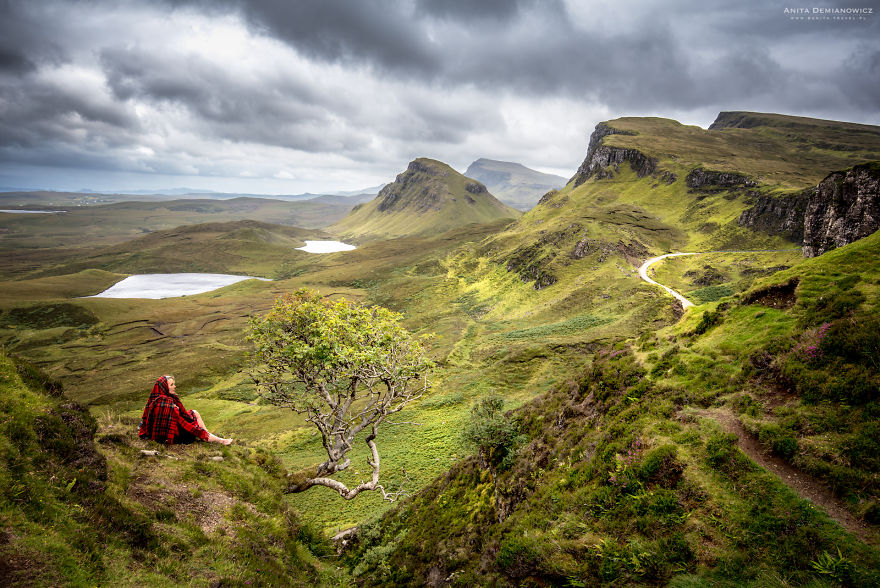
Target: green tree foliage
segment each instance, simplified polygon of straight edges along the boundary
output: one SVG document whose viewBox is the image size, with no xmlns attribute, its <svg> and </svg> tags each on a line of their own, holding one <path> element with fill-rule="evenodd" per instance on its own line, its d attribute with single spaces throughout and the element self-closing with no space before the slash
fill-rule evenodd
<svg viewBox="0 0 880 588">
<path fill-rule="evenodd" d="M 302 414 L 319 430 L 328 459 L 304 476 L 290 483 L 289 492 L 299 492 L 318 484 L 329 487 L 348 500 L 365 490 L 381 490 L 386 499 L 394 499 L 379 483 L 379 455 L 375 442 L 379 426 L 389 417 L 423 394 L 429 387 L 428 375 L 433 364 L 425 355 L 422 339 L 414 337 L 401 325 L 402 315 L 377 306 L 368 307 L 343 299 L 331 300 L 304 289 L 278 298 L 274 306 L 266 315 L 252 318 L 249 338 L 255 346 L 253 378 L 262 395 L 275 405 L 288 407 Z M 355 436 L 366 431 L 365 441 L 370 449 L 371 480 L 350 489 L 340 482 L 327 477 L 348 467 L 351 461 L 345 456 L 352 448 Z"/>
<path fill-rule="evenodd" d="M 512 418 L 503 412 L 504 401 L 500 396 L 492 395 L 483 399 L 473 406 L 470 417 L 462 433 L 462 437 L 465 443 L 470 449 L 478 452 L 481 458 L 495 466 L 500 466 L 503 470 L 511 463 L 516 454 L 517 449 L 524 443 L 525 437 L 520 434 L 518 423 Z"/>
</svg>

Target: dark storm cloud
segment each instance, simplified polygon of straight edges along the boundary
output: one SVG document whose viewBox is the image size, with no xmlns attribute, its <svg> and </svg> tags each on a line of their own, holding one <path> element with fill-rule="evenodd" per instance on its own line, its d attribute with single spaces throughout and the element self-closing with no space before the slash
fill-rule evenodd
<svg viewBox="0 0 880 588">
<path fill-rule="evenodd" d="M 101 62 L 109 87 L 117 98 L 124 100 L 138 98 L 154 101 L 175 103 L 186 107 L 195 115 L 210 121 L 233 121 L 257 123 L 261 121 L 270 126 L 286 121 L 312 120 L 325 123 L 329 112 L 309 106 L 324 102 L 324 97 L 312 87 L 300 80 L 290 78 L 261 80 L 259 87 L 239 76 L 240 72 L 233 70 L 221 63 L 208 61 L 200 56 L 189 56 L 182 63 L 178 55 L 161 53 L 143 49 L 137 50 L 127 49 L 108 49 L 101 52 Z"/>
<path fill-rule="evenodd" d="M 404 113 L 384 122 L 372 114 L 372 104 L 366 104 L 355 94 L 348 95 L 325 88 L 291 74 L 260 80 L 258 84 L 241 76 L 241 72 L 219 63 L 207 61 L 200 57 L 189 57 L 183 65 L 175 54 L 127 49 L 101 52 L 101 63 L 109 88 L 119 100 L 137 99 L 174 105 L 186 109 L 195 128 L 200 135 L 243 142 L 251 142 L 313 152 L 336 150 L 346 152 L 366 149 L 370 140 L 365 132 L 353 132 L 352 125 L 400 140 L 417 140 L 440 142 L 462 142 L 470 130 L 493 117 L 478 105 L 467 108 L 450 108 L 439 98 L 436 103 L 421 97 L 400 97 Z"/>
<path fill-rule="evenodd" d="M 466 22 L 472 19 L 489 19 L 499 21 L 504 21 L 517 15 L 522 5 L 533 5 L 536 0 L 484 0 L 476 2 L 469 0 L 417 0 L 416 7 L 416 14 L 429 15 L 436 17 L 453 19 Z M 546 6 L 550 7 L 551 1 L 547 0 Z"/>
<path fill-rule="evenodd" d="M 331 1 L 327 2 L 260 0 L 250 2 L 228 2 L 225 6 L 240 11 L 253 26 L 272 34 L 305 54 L 330 62 L 364 63 L 390 77 L 412 78 L 450 85 L 470 84 L 485 88 L 508 89 L 537 96 L 558 94 L 595 100 L 629 109 L 689 108 L 748 98 L 774 86 L 781 91 L 778 109 L 784 110 L 785 90 L 777 86 L 786 79 L 797 54 L 774 56 L 760 49 L 792 38 L 820 46 L 839 37 L 877 39 L 880 14 L 865 23 L 842 21 L 803 22 L 784 14 L 784 7 L 761 0 L 714 6 L 690 1 L 614 5 L 591 4 L 588 10 L 572 13 L 563 2 L 434 0 L 418 0 L 413 4 L 392 0 Z M 837 98 L 852 108 L 866 108 L 865 100 L 840 94 Z M 830 66 L 842 67 L 849 56 L 835 53 L 826 56 Z M 848 0 L 823 1 L 822 7 L 849 6 Z M 828 99 L 828 92 L 820 92 L 811 103 L 816 107 Z M 709 62 L 697 64 L 703 51 L 715 54 Z M 594 22 L 605 21 L 609 24 L 597 27 Z"/>
<path fill-rule="evenodd" d="M 330 61 L 375 64 L 401 72 L 434 71 L 439 68 L 441 59 L 420 27 L 412 25 L 414 16 L 411 3 L 398 0 L 323 0 L 319 1 L 305 0 L 284 1 L 274 0 L 219 0 L 209 3 L 211 10 L 219 10 L 218 6 L 224 5 L 243 14 L 258 31 L 265 31 L 290 43 L 305 55 Z M 189 5 L 186 1 L 174 1 L 175 5 Z M 206 6 L 202 0 L 196 0 L 195 5 Z"/>
<path fill-rule="evenodd" d="M 36 66 L 36 62 L 49 58 L 58 58 L 61 52 L 52 42 L 51 37 L 44 36 L 45 32 L 40 26 L 40 18 L 35 17 L 33 11 L 23 10 L 23 3 L 10 0 L 1 0 L 0 5 L 0 74 L 19 74 L 33 70 Z"/>
<path fill-rule="evenodd" d="M 852 102 L 866 109 L 877 109 L 880 104 L 880 51 L 875 44 L 871 46 L 866 44 L 861 46 L 849 56 L 837 76 L 838 83 L 846 89 Z"/>
<path fill-rule="evenodd" d="M 540 104 L 559 99 L 593 112 L 628 115 L 706 112 L 731 109 L 749 109 L 877 122 L 880 109 L 880 13 L 863 22 L 791 20 L 780 6 L 757 0 L 709 4 L 695 1 L 592 3 L 557 0 L 167 0 L 163 2 L 47 0 L 39 2 L 0 0 L 0 156 L 4 161 L 55 162 L 59 165 L 151 170 L 211 169 L 214 147 L 226 149 L 231 162 L 249 148 L 271 157 L 290 149 L 288 160 L 311 154 L 337 156 L 365 166 L 378 160 L 463 150 L 479 138 L 482 146 L 509 139 L 524 119 L 541 125 Z M 243 53 L 228 53 L 211 35 L 223 28 L 241 33 Z M 543 132 L 547 142 L 534 148 L 551 150 L 553 129 L 516 136 L 523 146 Z M 569 126 L 587 133 L 598 120 L 571 120 Z M 831 0 L 822 7 L 849 6 L 848 0 Z"/>
<path fill-rule="evenodd" d="M 3 107 L 0 119 L 0 145 L 34 148 L 47 141 L 60 140 L 76 143 L 97 140 L 105 148 L 130 143 L 132 139 L 130 132 L 139 130 L 139 122 L 124 105 L 103 100 L 88 88 L 71 81 L 59 80 L 50 81 L 27 74 L 14 79 L 6 77 L 0 78 L 0 103 Z"/>
</svg>

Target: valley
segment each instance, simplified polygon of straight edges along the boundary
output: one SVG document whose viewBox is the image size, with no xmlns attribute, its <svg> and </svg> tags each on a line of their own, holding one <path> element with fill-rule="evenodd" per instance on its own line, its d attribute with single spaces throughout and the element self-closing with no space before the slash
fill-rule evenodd
<svg viewBox="0 0 880 588">
<path fill-rule="evenodd" d="M 792 585 L 871 584 L 880 570 L 877 321 L 880 292 L 880 236 L 872 213 L 880 204 L 873 161 L 880 160 L 880 127 L 769 114 L 724 112 L 708 130 L 658 118 L 622 118 L 597 125 L 578 173 L 523 213 L 502 203 L 483 185 L 432 159 L 417 158 L 373 199 L 353 207 L 253 199 L 114 203 L 56 215 L 0 219 L 0 338 L 7 358 L 34 366 L 97 419 L 98 450 L 112 463 L 108 481 L 122 504 L 173 528 L 176 518 L 149 510 L 151 487 L 137 457 L 134 427 L 152 382 L 162 373 L 175 374 L 182 400 L 237 444 L 221 452 L 225 461 L 207 463 L 209 448 L 167 463 L 205 473 L 210 482 L 191 496 L 214 492 L 257 506 L 236 515 L 254 528 L 253 512 L 267 512 L 279 534 L 278 508 L 288 508 L 307 530 L 295 535 L 305 575 L 329 584 L 420 585 L 438 578 L 455 585 L 664 584 L 679 586 L 771 585 L 782 576 Z M 381 431 L 383 483 L 406 488 L 409 497 L 393 505 L 370 493 L 349 502 L 320 488 L 280 497 L 285 473 L 301 471 L 324 459 L 320 438 L 302 416 L 262 401 L 248 375 L 248 320 L 267 311 L 278 296 L 302 287 L 400 312 L 410 332 L 433 335 L 428 352 L 436 364 L 429 393 Z M 790 226 L 809 223 L 810 208 L 784 204 L 823 182 L 853 187 L 836 209 L 866 234 L 809 258 Z M 89 298 L 131 274 L 172 272 L 232 273 L 268 279 L 242 281 L 210 292 L 158 300 Z M 517 430 L 519 440 L 499 451 L 464 439 L 475 405 L 493 396 L 504 400 L 498 420 Z M 812 479 L 834 502 L 833 518 L 856 521 L 843 528 L 765 468 L 773 460 Z M 356 446 L 339 480 L 354 484 L 366 475 L 367 447 Z M 646 260 L 676 252 L 642 273 L 693 302 L 688 308 L 638 274 Z M 352 250 L 309 254 L 305 242 L 335 240 L 356 244 Z M 327 538 L 355 527 L 349 548 L 333 559 Z M 206 524 L 205 540 L 234 544 L 249 531 L 226 538 Z M 183 497 L 195 484 L 181 474 L 173 484 Z M 736 447 L 748 435 L 754 461 Z M 863 164 L 865 176 L 833 174 Z M 118 547 L 118 558 L 134 557 L 131 547 Z"/>
</svg>

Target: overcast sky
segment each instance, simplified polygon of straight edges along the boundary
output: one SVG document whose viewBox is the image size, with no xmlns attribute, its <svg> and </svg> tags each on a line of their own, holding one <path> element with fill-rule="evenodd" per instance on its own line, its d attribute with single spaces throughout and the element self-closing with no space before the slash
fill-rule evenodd
<svg viewBox="0 0 880 588">
<path fill-rule="evenodd" d="M 589 133 L 598 122 L 621 116 L 663 116 L 706 127 L 721 110 L 754 110 L 880 124 L 880 15 L 803 20 L 815 8 L 879 6 L 878 0 L 788 4 L 767 0 L 688 0 L 591 2 L 579 0 L 227 0 L 106 1 L 0 0 L 0 187 L 101 190 L 188 187 L 231 192 L 288 193 L 356 189 L 391 181 L 414 157 L 441 159 L 460 170 L 479 157 L 512 161 L 569 178 L 584 158 Z M 785 6 L 810 10 L 807 15 L 785 14 Z"/>
</svg>

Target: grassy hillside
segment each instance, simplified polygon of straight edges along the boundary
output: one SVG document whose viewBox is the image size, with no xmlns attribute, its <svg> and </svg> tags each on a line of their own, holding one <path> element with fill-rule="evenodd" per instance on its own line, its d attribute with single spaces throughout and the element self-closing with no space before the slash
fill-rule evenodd
<svg viewBox="0 0 880 588">
<path fill-rule="evenodd" d="M 124 276 L 97 269 L 75 271 L 92 263 L 87 261 L 67 268 L 74 273 L 8 282 L 0 297 L 0 340 L 12 351 L 25 355 L 58 379 L 63 379 L 70 394 L 79 401 L 95 405 L 118 404 L 126 409 L 144 394 L 143 389 L 157 371 L 177 373 L 182 391 L 204 390 L 209 384 L 233 375 L 241 368 L 247 346 L 244 340 L 244 328 L 248 317 L 268 309 L 279 294 L 305 286 L 354 299 L 380 299 L 398 309 L 408 304 L 406 298 L 446 279 L 438 261 L 465 242 L 482 239 L 500 226 L 490 225 L 447 233 L 435 239 L 406 238 L 365 244 L 354 251 L 317 255 L 293 250 L 298 229 L 243 222 L 226 225 L 199 225 L 149 236 L 96 258 L 127 271 L 154 271 L 171 268 L 263 273 L 276 279 L 272 282 L 245 281 L 205 294 L 160 300 L 77 298 L 96 294 Z M 416 315 L 410 327 L 446 330 L 430 323 L 417 324 L 422 315 Z M 457 310 L 431 307 L 431 316 Z M 388 287 L 392 299 L 377 292 L 381 284 Z M 458 337 L 456 333 L 442 344 L 449 345 Z M 58 267 L 47 273 L 60 273 Z"/>
<path fill-rule="evenodd" d="M 877 392 L 880 376 L 877 318 L 880 307 L 880 267 L 865 261 L 880 259 L 880 233 L 766 278 L 743 295 L 688 312 L 682 321 L 659 332 L 611 344 L 593 354 L 589 367 L 514 412 L 476 421 L 487 431 L 480 455 L 460 462 L 409 501 L 359 531 L 357 546 L 348 556 L 354 574 L 368 585 L 424 583 L 438 576 L 455 585 L 572 585 L 669 583 L 674 586 L 751 585 L 874 585 L 879 581 L 878 478 Z M 739 449 L 750 440 L 768 460 L 795 467 L 781 478 L 758 467 Z M 819 504 L 801 499 L 793 476 L 826 483 L 831 489 Z M 827 516 L 841 506 L 840 523 Z"/>
<path fill-rule="evenodd" d="M 615 134 L 604 138 L 604 144 L 627 148 L 633 148 L 658 159 L 660 167 L 678 172 L 697 166 L 719 171 L 730 171 L 747 175 L 761 184 L 781 189 L 798 189 L 814 186 L 830 172 L 864 162 L 880 159 L 880 128 L 875 126 L 773 114 L 749 113 L 722 113 L 716 122 L 707 130 L 660 118 L 619 118 L 607 123 L 610 127 L 635 134 Z"/>
<path fill-rule="evenodd" d="M 435 235 L 470 224 L 484 224 L 504 218 L 512 219 L 519 216 L 519 212 L 503 204 L 490 194 L 483 185 L 460 174 L 442 162 L 425 158 L 420 158 L 410 163 L 406 171 L 398 175 L 394 182 L 385 186 L 375 199 L 357 206 L 343 219 L 327 230 L 331 232 L 350 238 L 416 236 Z"/>
<path fill-rule="evenodd" d="M 283 467 L 268 453 L 244 447 L 221 448 L 207 444 L 166 448 L 136 438 L 137 421 L 106 414 L 96 420 L 83 407 L 64 398 L 59 385 L 2 353 L 0 359 L 0 569 L 6 585 L 94 585 L 141 586 L 150 584 L 201 585 L 344 585 L 347 580 L 313 553 L 329 554 L 328 544 L 300 522 L 285 503 L 281 494 Z M 142 457 L 143 450 L 159 450 L 159 457 Z"/>
<path fill-rule="evenodd" d="M 563 177 L 536 171 L 517 163 L 480 158 L 469 165 L 464 175 L 482 182 L 493 195 L 503 202 L 519 210 L 527 210 L 533 207 L 544 194 L 550 190 L 560 188 L 566 184 L 567 179 Z"/>
<path fill-rule="evenodd" d="M 584 281 L 589 281 L 599 272 L 607 272 L 607 277 L 632 274 L 639 261 L 654 255 L 676 251 L 755 250 L 781 250 L 799 247 L 781 237 L 757 233 L 736 223 L 742 212 L 753 204 L 758 195 L 812 186 L 832 171 L 880 155 L 880 128 L 863 125 L 834 125 L 828 122 L 794 118 L 801 126 L 793 130 L 786 126 L 705 130 L 662 118 L 622 118 L 603 124 L 621 134 L 607 135 L 596 145 L 626 151 L 628 160 L 599 169 L 583 182 L 573 181 L 561 190 L 547 194 L 542 201 L 475 252 L 477 267 L 503 266 L 537 289 L 553 289 L 560 314 L 568 311 L 562 302 L 576 296 Z M 760 263 L 766 268 L 792 264 L 791 253 L 766 254 Z M 772 115 L 765 123 L 781 125 L 789 119 Z M 651 162 L 640 170 L 631 167 L 630 161 Z M 750 281 L 732 280 L 745 288 Z M 852 145 L 865 139 L 858 150 Z M 731 174 L 724 178 L 715 172 Z"/>
</svg>

